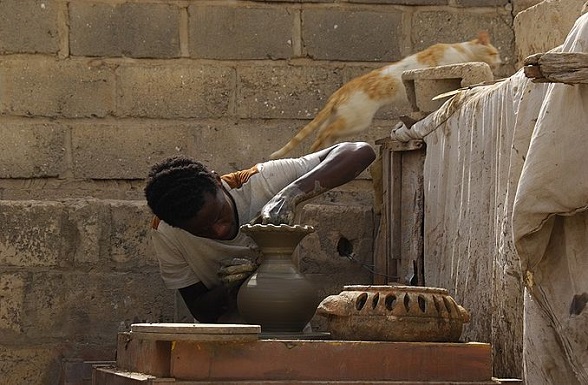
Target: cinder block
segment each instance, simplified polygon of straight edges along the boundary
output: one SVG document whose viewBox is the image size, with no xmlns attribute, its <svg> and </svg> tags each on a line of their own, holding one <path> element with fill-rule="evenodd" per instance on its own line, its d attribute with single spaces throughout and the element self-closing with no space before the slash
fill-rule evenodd
<svg viewBox="0 0 588 385">
<path fill-rule="evenodd" d="M 75 56 L 91 56 L 151 58 L 172 58 L 180 56 L 180 7 L 171 4 L 133 3 L 111 4 L 75 2 L 69 4 L 70 42 L 70 53 Z"/>
<path fill-rule="evenodd" d="M 390 5 L 413 5 L 411 6 L 418 5 L 445 5 L 449 4 L 449 0 L 347 0 L 351 3 L 385 4 Z"/>
<path fill-rule="evenodd" d="M 437 100 L 431 100 L 435 97 L 447 92 L 456 90 L 460 88 L 491 81 L 494 79 L 492 72 L 487 63 L 466 63 L 414 70 L 405 71 L 402 75 L 402 79 L 406 90 L 407 97 L 411 104 L 414 111 L 421 111 L 427 113 L 437 110 L 441 105 L 447 101 L 447 97 Z"/>
<path fill-rule="evenodd" d="M 483 30 L 489 33 L 491 42 L 498 50 L 504 64 L 494 71 L 496 76 L 510 76 L 515 70 L 512 54 L 514 47 L 513 43 L 514 37 L 512 29 L 507 21 L 512 19 L 510 12 L 504 7 L 499 7 L 486 12 L 467 7 L 449 11 L 442 10 L 430 11 L 416 11 L 413 17 L 410 30 L 414 44 L 412 53 L 420 51 L 436 43 L 453 43 L 467 41 L 476 38 L 479 31 Z"/>
<path fill-rule="evenodd" d="M 283 3 L 333 3 L 333 0 L 272 0 L 272 2 Z M 269 1 L 265 0 L 251 0 L 257 2 L 262 2 L 266 3 Z"/>
<path fill-rule="evenodd" d="M 306 204 L 300 214 L 299 223 L 313 226 L 315 231 L 302 240 L 294 255 L 299 262 L 301 271 L 317 284 L 318 293 L 322 297 L 331 294 L 338 294 L 344 285 L 355 284 L 370 284 L 372 280 L 373 248 L 374 219 L 371 206 L 327 204 Z"/>
<path fill-rule="evenodd" d="M 151 268 L 159 266 L 157 258 L 151 244 L 150 235 L 150 224 L 153 216 L 145 201 L 108 201 L 108 207 L 111 215 L 110 222 L 111 223 L 109 237 L 111 247 L 108 254 L 115 267 L 121 270 L 140 271 L 146 268 Z"/>
<path fill-rule="evenodd" d="M 293 133 L 301 127 L 300 121 L 286 120 L 247 120 L 243 119 L 236 122 L 232 120 L 226 121 L 219 121 L 209 124 L 200 123 L 192 126 L 194 144 L 190 148 L 189 154 L 202 162 L 208 167 L 222 174 L 228 173 L 252 167 L 256 163 L 268 160 L 270 154 L 288 141 Z M 300 154 L 310 147 L 305 144 L 300 147 Z"/>
<path fill-rule="evenodd" d="M 59 2 L 54 0 L 36 1 L 9 0 L 0 2 L 0 53 L 36 53 L 55 54 L 59 49 L 59 37 L 57 24 Z"/>
<path fill-rule="evenodd" d="M 464 7 L 504 7 L 513 2 L 510 0 L 456 0 L 456 5 Z"/>
<path fill-rule="evenodd" d="M 542 2 L 544 0 L 515 0 L 511 3 L 513 3 L 513 11 L 516 16 L 518 13 L 535 5 Z M 515 37 L 516 35 L 517 34 L 515 30 Z"/>
<path fill-rule="evenodd" d="M 286 59 L 294 56 L 295 39 L 299 41 L 299 36 L 294 35 L 295 25 L 298 21 L 298 13 L 285 7 L 252 6 L 240 7 L 228 2 L 220 5 L 195 4 L 189 5 L 189 19 L 190 35 L 189 44 L 190 56 L 194 58 L 222 59 Z"/>
<path fill-rule="evenodd" d="M 414 52 L 422 50 L 433 44 L 440 43 L 453 43 L 471 40 L 475 38 L 480 30 L 488 31 L 492 43 L 500 50 L 502 49 L 507 52 L 505 43 L 508 38 L 513 38 L 512 31 L 505 33 L 508 27 L 499 16 L 501 12 L 494 10 L 491 12 L 474 12 L 466 8 L 460 8 L 460 12 L 455 12 L 451 10 L 442 10 L 434 11 L 424 10 L 415 12 L 411 25 L 412 40 L 414 43 Z M 505 10 L 503 16 L 508 17 Z"/>
<path fill-rule="evenodd" d="M 34 267 L 38 269 L 19 273 L 0 275 L 2 291 L 0 317 L 1 334 L 14 333 L 41 340 L 50 340 L 54 338 L 68 338 L 100 341 L 138 321 L 157 322 L 172 321 L 174 314 L 174 291 L 165 289 L 159 274 L 159 269 L 149 245 L 148 228 L 150 215 L 143 202 L 95 202 L 89 205 L 81 201 L 68 205 L 62 202 L 25 202 L 5 201 L 0 208 L 0 241 L 0 264 L 20 269 Z M 83 256 L 83 252 L 97 252 L 97 256 Z M 85 220 L 84 212 L 95 220 Z M 105 215 L 104 205 L 110 215 Z M 97 212 L 102 215 L 91 215 Z"/>
<path fill-rule="evenodd" d="M 231 67 L 220 65 L 211 65 L 191 63 L 187 64 L 170 64 L 163 66 L 144 64 L 146 65 L 126 66 L 119 68 L 117 74 L 120 80 L 118 102 L 119 108 L 116 114 L 120 117 L 139 117 L 168 119 L 189 118 L 219 118 L 231 115 L 231 109 L 234 102 L 235 72 Z"/>
<path fill-rule="evenodd" d="M 146 268 L 139 272 L 67 272 L 49 271 L 32 273 L 26 285 L 22 314 L 19 326 L 25 336 L 41 341 L 47 341 L 64 339 L 93 344 L 113 343 L 113 336 L 130 328 L 130 324 L 140 322 L 172 322 L 174 314 L 174 292 L 165 288 L 156 268 Z"/>
<path fill-rule="evenodd" d="M 0 91 L 0 112 L 7 115 L 71 118 L 96 117 L 105 117 L 113 112 L 115 83 L 113 71 L 106 65 L 99 61 L 90 61 L 86 59 L 74 60 L 58 60 L 54 58 L 41 56 L 33 57 L 15 57 L 3 60 L 0 66 L 0 76 L 3 80 L 3 85 Z"/>
<path fill-rule="evenodd" d="M 98 180 L 102 183 L 111 180 L 135 181 L 141 185 L 129 186 L 130 189 L 142 189 L 144 180 L 152 164 L 169 156 L 181 154 L 191 156 L 201 161 L 208 167 L 222 174 L 252 167 L 256 163 L 268 160 L 271 153 L 283 145 L 303 126 L 306 121 L 286 120 L 218 120 L 213 123 L 204 121 L 191 123 L 147 122 L 135 121 L 116 125 L 92 123 L 80 123 L 72 124 L 72 169 L 75 179 Z M 379 129 L 373 128 L 374 134 L 364 133 L 348 140 L 362 140 L 373 141 L 389 132 L 390 127 Z M 296 156 L 308 153 L 314 136 L 311 136 L 289 155 Z M 142 194 L 138 194 L 132 199 L 142 199 Z M 101 184 L 93 188 L 102 189 Z M 98 197 L 100 190 L 93 194 Z"/>
<path fill-rule="evenodd" d="M 109 200 L 79 199 L 70 201 L 62 208 L 67 214 L 70 225 L 68 234 L 73 235 L 70 246 L 73 251 L 74 263 L 80 270 L 103 269 L 108 265 L 108 271 L 140 271 L 157 267 L 158 263 L 150 243 L 150 236 L 149 232 L 152 215 L 144 200 L 137 201 L 127 200 Z"/>
<path fill-rule="evenodd" d="M 378 11 L 370 11 L 357 9 L 323 8 L 310 8 L 302 10 L 302 27 L 303 55 L 318 60 L 365 61 L 394 61 L 401 58 L 401 48 L 404 40 L 403 29 L 403 14 L 396 9 Z"/>
<path fill-rule="evenodd" d="M 79 341 L 110 342 L 117 332 L 129 330 L 130 324 L 141 322 L 173 322 L 174 310 L 174 291 L 165 288 L 158 269 L 151 267 L 137 271 L 93 273 L 77 273 L 72 275 L 67 282 L 67 306 L 63 309 L 64 313 L 69 315 L 69 327 L 67 331 L 70 338 Z"/>
<path fill-rule="evenodd" d="M 556 1 L 544 1 L 516 15 L 513 24 L 516 41 L 516 59 L 519 66 L 522 66 L 522 61 L 528 56 L 537 53 L 545 52 L 562 44 L 576 20 L 580 15 L 582 7 L 585 2 L 576 0 L 560 0 Z"/>
<path fill-rule="evenodd" d="M 22 318 L 24 317 L 23 310 L 26 280 L 26 273 L 18 273 L 2 272 L 0 275 L 0 333 L 4 338 L 0 339 L 0 350 L 2 345 L 3 340 L 12 335 L 19 335 L 22 331 L 21 326 Z"/>
<path fill-rule="evenodd" d="M 62 202 L 5 201 L 1 201 L 0 206 L 0 265 L 23 267 L 70 267 L 72 262 L 71 244 L 74 240 L 67 236 L 72 234 L 67 232 L 69 226 Z"/>
<path fill-rule="evenodd" d="M 31 384 L 57 384 L 60 380 L 60 373 L 58 365 L 60 346 L 56 344 L 32 344 L 30 343 L 25 346 L 24 344 L 8 345 L 0 344 L 0 372 L 2 376 L 2 383 L 8 385 Z"/>
<path fill-rule="evenodd" d="M 337 68 L 326 66 L 300 66 L 267 65 L 263 66 L 239 66 L 239 93 L 237 99 L 237 114 L 239 118 L 260 119 L 294 119 L 298 118 L 307 119 L 313 118 L 319 110 L 323 108 L 327 99 L 343 82 L 342 74 Z"/>
<path fill-rule="evenodd" d="M 62 379 L 62 385 L 91 385 L 94 368 L 112 367 L 115 362 L 111 360 L 107 361 L 85 361 L 79 358 L 65 359 L 62 364 L 63 370 Z"/>
<path fill-rule="evenodd" d="M 169 155 L 195 152 L 193 135 L 197 134 L 197 130 L 192 130 L 189 126 L 181 124 L 176 125 L 134 122 L 130 124 L 92 124 L 80 123 L 72 128 L 72 166 L 74 177 L 81 179 L 144 179 L 153 163 Z"/>
<path fill-rule="evenodd" d="M 24 294 L 22 311 L 23 316 L 19 325 L 25 337 L 35 339 L 42 344 L 53 340 L 64 339 L 73 334 L 78 333 L 86 327 L 77 319 L 79 315 L 68 313 L 73 308 L 68 305 L 68 295 L 72 295 L 69 280 L 69 274 L 57 271 L 40 270 L 27 274 L 26 289 Z M 86 291 L 89 295 L 100 296 L 94 287 L 88 286 L 93 283 L 90 278 L 86 282 Z M 86 332 L 88 340 L 92 339 L 91 335 L 100 332 L 96 330 L 89 333 L 89 328 Z M 86 303 L 91 309 L 94 305 Z M 106 307 L 102 311 L 111 310 Z"/>
<path fill-rule="evenodd" d="M 66 153 L 65 149 L 66 145 L 67 129 L 59 124 L 1 119 L 0 124 L 0 168 L 0 178 L 37 178 L 56 177 L 61 175 L 67 167 L 65 157 Z"/>
<path fill-rule="evenodd" d="M 66 205 L 60 207 L 61 210 L 65 212 L 69 221 L 68 238 L 72 244 L 70 249 L 74 260 L 74 264 L 84 270 L 89 270 L 98 266 L 104 266 L 106 262 L 110 260 L 109 252 L 111 247 L 110 238 L 111 219 L 109 207 L 107 203 L 97 200 L 80 199 L 67 201 Z"/>
</svg>

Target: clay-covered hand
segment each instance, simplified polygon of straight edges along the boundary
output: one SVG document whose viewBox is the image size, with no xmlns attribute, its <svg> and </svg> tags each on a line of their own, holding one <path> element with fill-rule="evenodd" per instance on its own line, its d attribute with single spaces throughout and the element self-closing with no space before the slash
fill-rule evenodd
<svg viewBox="0 0 588 385">
<path fill-rule="evenodd" d="M 304 199 L 304 193 L 296 188 L 287 187 L 274 196 L 266 205 L 264 205 L 259 216 L 253 221 L 255 223 L 281 225 L 279 224 L 286 224 L 291 225 L 294 221 L 296 205 Z"/>
<path fill-rule="evenodd" d="M 258 264 L 250 259 L 235 257 L 222 263 L 221 267 L 218 272 L 218 275 L 222 283 L 229 288 L 234 288 L 238 287 L 258 268 Z"/>
</svg>

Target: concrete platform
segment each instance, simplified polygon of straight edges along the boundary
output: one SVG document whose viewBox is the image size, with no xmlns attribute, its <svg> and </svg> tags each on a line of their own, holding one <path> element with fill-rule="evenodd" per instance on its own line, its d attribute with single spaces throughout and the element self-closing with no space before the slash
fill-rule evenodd
<svg viewBox="0 0 588 385">
<path fill-rule="evenodd" d="M 262 385 L 295 384 L 313 385 L 332 384 L 348 385 L 371 384 L 412 384 L 445 385 L 496 384 L 492 377 L 491 346 L 484 343 L 421 343 L 365 341 L 250 339 L 255 329 L 244 329 L 248 337 L 242 338 L 243 333 L 229 328 L 225 336 L 216 340 L 194 338 L 187 332 L 191 328 L 178 328 L 174 325 L 161 328 L 140 327 L 141 332 L 127 332 L 118 334 L 117 362 L 115 367 L 98 367 L 94 369 L 93 385 L 173 384 L 177 385 L 216 384 Z M 162 338 L 158 340 L 156 331 L 162 332 Z M 215 329 L 213 334 L 223 334 L 221 330 Z M 174 335 L 172 328 L 181 331 Z M 203 334 L 196 329 L 194 334 Z M 237 336 L 231 340 L 230 335 Z"/>
</svg>

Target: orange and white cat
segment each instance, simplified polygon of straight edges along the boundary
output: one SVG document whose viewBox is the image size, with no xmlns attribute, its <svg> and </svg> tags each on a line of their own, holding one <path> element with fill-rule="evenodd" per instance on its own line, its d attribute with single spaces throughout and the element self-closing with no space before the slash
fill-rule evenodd
<svg viewBox="0 0 588 385">
<path fill-rule="evenodd" d="M 366 129 L 370 125 L 375 114 L 381 107 L 406 100 L 406 93 L 401 78 L 402 73 L 407 70 L 424 68 L 468 62 L 484 62 L 493 67 L 499 65 L 501 61 L 498 51 L 491 43 L 487 32 L 480 32 L 477 38 L 466 42 L 448 44 L 438 43 L 422 51 L 353 79 L 334 92 L 329 98 L 325 106 L 310 123 L 304 127 L 284 146 L 279 150 L 271 154 L 272 159 L 283 157 L 314 131 L 318 129 L 317 137 L 311 148 L 311 152 L 330 145 L 340 138 L 356 134 Z"/>
</svg>

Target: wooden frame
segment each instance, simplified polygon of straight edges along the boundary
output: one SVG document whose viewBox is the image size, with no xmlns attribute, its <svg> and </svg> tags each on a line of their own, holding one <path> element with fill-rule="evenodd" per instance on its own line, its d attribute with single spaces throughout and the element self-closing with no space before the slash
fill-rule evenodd
<svg viewBox="0 0 588 385">
<path fill-rule="evenodd" d="M 381 178 L 381 209 L 380 224 L 377 236 L 374 257 L 374 284 L 388 284 L 393 283 L 408 284 L 424 286 L 424 237 L 423 233 L 424 215 L 424 195 L 423 174 L 425 155 L 425 143 L 421 140 L 414 140 L 406 142 L 401 142 L 387 138 L 376 141 L 380 146 Z"/>
</svg>

